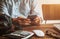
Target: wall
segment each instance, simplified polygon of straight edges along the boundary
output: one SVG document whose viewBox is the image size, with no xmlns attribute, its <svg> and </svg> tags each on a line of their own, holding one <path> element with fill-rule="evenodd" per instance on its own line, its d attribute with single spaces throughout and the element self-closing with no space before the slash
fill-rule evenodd
<svg viewBox="0 0 60 39">
<path fill-rule="evenodd" d="M 42 0 L 42 3 L 45 4 L 60 4 L 60 0 Z"/>
<path fill-rule="evenodd" d="M 44 13 L 42 12 L 42 4 L 60 4 L 60 0 L 38 0 L 40 5 L 40 9 L 41 9 L 41 11 L 39 12 Z M 53 21 L 49 20 L 47 21 L 48 23 L 60 23 L 60 20 L 56 20 L 56 21 L 55 20 L 52 20 Z M 45 23 L 45 21 L 42 22 Z M 43 16 L 43 14 L 42 15 Z M 43 17 L 42 17 L 43 18 Z M 44 19 L 43 20 L 44 20 Z"/>
</svg>

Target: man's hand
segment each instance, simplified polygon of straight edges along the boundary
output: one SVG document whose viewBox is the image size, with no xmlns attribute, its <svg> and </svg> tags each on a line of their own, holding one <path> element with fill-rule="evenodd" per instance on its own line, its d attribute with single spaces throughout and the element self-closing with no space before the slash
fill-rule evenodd
<svg viewBox="0 0 60 39">
<path fill-rule="evenodd" d="M 30 25 L 31 22 L 30 19 L 24 18 L 18 18 L 18 21 L 20 25 Z"/>
<path fill-rule="evenodd" d="M 26 18 L 19 17 L 17 18 L 13 18 L 13 22 L 15 22 L 19 24 L 20 25 L 30 25 L 31 22 L 30 19 Z"/>
<path fill-rule="evenodd" d="M 28 17 L 30 20 L 32 25 L 39 25 L 40 23 L 40 18 L 36 15 L 31 15 L 33 16 L 28 16 Z"/>
<path fill-rule="evenodd" d="M 34 21 L 30 23 L 36 24 L 40 24 L 40 19 L 38 16 L 32 20 Z"/>
<path fill-rule="evenodd" d="M 30 16 L 27 17 L 29 18 L 25 18 L 17 17 L 19 18 L 14 18 L 13 21 L 14 22 L 18 23 L 20 25 L 39 25 L 40 23 L 40 18 L 38 16 L 34 15 Z"/>
</svg>

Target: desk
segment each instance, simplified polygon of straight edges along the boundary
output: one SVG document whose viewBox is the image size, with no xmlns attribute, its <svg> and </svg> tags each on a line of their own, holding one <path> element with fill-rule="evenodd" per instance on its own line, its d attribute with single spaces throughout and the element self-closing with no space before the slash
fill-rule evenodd
<svg viewBox="0 0 60 39">
<path fill-rule="evenodd" d="M 36 29 L 41 30 L 45 33 L 47 29 L 50 29 L 54 31 L 53 29 L 53 27 L 54 29 L 53 24 L 46 24 L 46 25 L 34 26 L 27 27 L 22 30 L 24 30 L 31 31 Z M 32 39 L 55 39 L 55 38 L 45 35 L 46 36 L 42 38 L 35 36 L 37 35 L 35 35 L 30 38 Z"/>
<path fill-rule="evenodd" d="M 23 27 L 23 30 L 31 31 L 32 33 L 32 30 L 39 29 L 37 30 L 41 30 L 45 33 L 46 30 L 48 29 L 52 29 L 54 32 L 53 27 L 54 29 L 53 24 L 43 24 L 45 25 L 35 26 L 31 26 Z M 30 38 L 33 39 L 55 39 L 55 38 L 45 35 L 46 36 L 42 38 L 40 37 L 36 37 L 38 36 L 34 35 Z M 0 38 L 1 39 L 2 39 L 2 37 Z M 7 39 L 6 37 L 5 39 Z M 4 38 L 3 37 L 3 39 L 4 39 Z"/>
</svg>

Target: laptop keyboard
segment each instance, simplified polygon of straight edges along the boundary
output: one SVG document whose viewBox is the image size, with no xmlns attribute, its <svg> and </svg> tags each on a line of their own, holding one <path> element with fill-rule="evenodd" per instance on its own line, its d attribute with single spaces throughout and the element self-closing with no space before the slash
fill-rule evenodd
<svg viewBox="0 0 60 39">
<path fill-rule="evenodd" d="M 16 31 L 10 34 L 13 35 L 24 37 L 28 36 L 32 33 L 31 32 L 25 31 L 18 30 L 20 31 Z"/>
</svg>

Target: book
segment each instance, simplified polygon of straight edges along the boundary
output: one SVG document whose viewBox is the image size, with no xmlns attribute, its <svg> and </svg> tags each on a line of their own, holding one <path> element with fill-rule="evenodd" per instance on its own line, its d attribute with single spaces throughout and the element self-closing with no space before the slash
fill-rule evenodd
<svg viewBox="0 0 60 39">
<path fill-rule="evenodd" d="M 54 28 L 55 26 L 59 31 L 60 29 L 60 24 L 54 24 Z"/>
<path fill-rule="evenodd" d="M 58 32 L 60 33 L 60 24 L 54 24 L 54 29 Z"/>
</svg>

